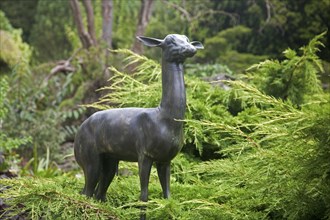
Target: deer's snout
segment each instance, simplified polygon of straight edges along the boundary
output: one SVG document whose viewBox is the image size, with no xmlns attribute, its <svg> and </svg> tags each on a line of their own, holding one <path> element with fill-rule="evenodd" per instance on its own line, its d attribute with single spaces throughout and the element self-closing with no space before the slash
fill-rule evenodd
<svg viewBox="0 0 330 220">
<path fill-rule="evenodd" d="M 191 57 L 196 54 L 197 50 L 193 45 L 189 44 L 184 48 L 185 49 L 181 52 L 185 55 L 183 56 L 190 57 Z"/>
</svg>

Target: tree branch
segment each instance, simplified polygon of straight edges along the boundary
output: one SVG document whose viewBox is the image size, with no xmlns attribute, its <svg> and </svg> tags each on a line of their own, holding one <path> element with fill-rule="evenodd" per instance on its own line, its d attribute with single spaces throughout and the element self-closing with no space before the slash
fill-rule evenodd
<svg viewBox="0 0 330 220">
<path fill-rule="evenodd" d="M 87 17 L 87 22 L 88 32 L 91 39 L 92 45 L 96 45 L 97 44 L 95 32 L 94 21 L 94 14 L 92 5 L 91 0 L 83 0 L 83 3 L 86 11 Z"/>
<path fill-rule="evenodd" d="M 173 3 L 166 0 L 163 0 L 163 2 L 169 6 L 170 6 L 182 13 L 186 18 L 189 23 L 192 19 L 190 13 L 186 10 L 178 5 Z"/>
<path fill-rule="evenodd" d="M 52 76 L 59 72 L 63 72 L 65 73 L 70 72 L 74 72 L 75 70 L 75 69 L 71 64 L 72 59 L 73 59 L 82 48 L 79 48 L 72 54 L 70 58 L 66 60 L 62 60 L 58 61 L 56 66 L 53 68 L 51 70 L 49 74 L 49 75 L 43 80 L 47 82 Z"/>
<path fill-rule="evenodd" d="M 236 24 L 238 19 L 238 15 L 234 13 L 231 13 L 220 10 L 215 10 L 209 9 L 211 10 L 208 10 L 202 13 L 200 13 L 195 16 L 194 16 L 192 20 L 196 20 L 200 17 L 210 14 L 223 14 L 221 15 L 229 16 L 234 23 Z"/>
<path fill-rule="evenodd" d="M 148 25 L 152 13 L 152 9 L 154 1 L 155 0 L 141 0 L 141 6 L 139 14 L 138 22 L 136 30 L 135 36 L 140 36 L 144 34 L 146 26 Z M 132 49 L 133 52 L 140 54 L 143 52 L 143 48 L 141 43 L 136 39 L 135 40 Z"/>
<path fill-rule="evenodd" d="M 113 1 L 111 0 L 102 0 L 102 16 L 103 20 L 102 27 L 102 38 L 107 44 L 108 48 L 111 48 L 112 46 L 112 29 L 113 11 Z"/>
<path fill-rule="evenodd" d="M 74 20 L 76 24 L 78 32 L 78 34 L 84 48 L 89 48 L 93 43 L 89 34 L 85 31 L 82 18 L 78 0 L 70 0 L 70 4 L 73 14 Z"/>
<path fill-rule="evenodd" d="M 267 16 L 266 23 L 268 23 L 270 21 L 271 17 L 271 6 L 269 0 L 265 0 L 266 7 L 267 11 Z"/>
</svg>

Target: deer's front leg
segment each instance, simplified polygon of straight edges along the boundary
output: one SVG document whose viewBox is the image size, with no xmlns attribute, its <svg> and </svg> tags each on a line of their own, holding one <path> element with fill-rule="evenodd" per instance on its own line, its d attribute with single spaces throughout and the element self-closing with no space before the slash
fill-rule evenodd
<svg viewBox="0 0 330 220">
<path fill-rule="evenodd" d="M 150 173 L 153 161 L 146 157 L 144 157 L 139 159 L 138 164 L 139 168 L 140 186 L 141 189 L 140 200 L 144 202 L 147 202 L 148 198 L 148 188 Z M 145 210 L 146 210 L 146 206 L 142 206 L 141 209 L 140 220 L 144 220 L 146 219 L 146 215 Z"/>
<path fill-rule="evenodd" d="M 166 162 L 168 163 L 157 163 L 157 169 L 158 175 L 161 185 L 163 192 L 164 199 L 165 198 L 169 198 L 170 196 L 170 162 Z"/>
<path fill-rule="evenodd" d="M 144 158 L 139 159 L 138 164 L 139 169 L 140 185 L 141 190 L 140 199 L 141 201 L 146 202 L 148 199 L 148 188 L 150 173 L 153 161 L 150 159 L 146 157 L 142 157 Z"/>
</svg>

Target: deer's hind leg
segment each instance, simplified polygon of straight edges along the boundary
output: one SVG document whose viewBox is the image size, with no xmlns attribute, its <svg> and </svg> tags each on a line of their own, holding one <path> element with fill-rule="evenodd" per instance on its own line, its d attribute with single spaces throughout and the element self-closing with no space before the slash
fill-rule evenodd
<svg viewBox="0 0 330 220">
<path fill-rule="evenodd" d="M 92 197 L 95 191 L 95 189 L 100 177 L 100 170 L 101 166 L 100 165 L 100 161 L 97 159 L 92 162 L 86 164 L 83 170 L 84 170 L 85 180 L 85 185 L 82 193 L 89 197 Z"/>
<path fill-rule="evenodd" d="M 95 192 L 95 198 L 98 200 L 105 201 L 106 199 L 106 194 L 107 190 L 113 179 L 118 169 L 118 165 L 119 161 L 115 159 L 109 158 L 108 158 L 105 156 L 102 157 L 101 165 L 101 169 L 99 181 L 97 188 Z"/>
</svg>

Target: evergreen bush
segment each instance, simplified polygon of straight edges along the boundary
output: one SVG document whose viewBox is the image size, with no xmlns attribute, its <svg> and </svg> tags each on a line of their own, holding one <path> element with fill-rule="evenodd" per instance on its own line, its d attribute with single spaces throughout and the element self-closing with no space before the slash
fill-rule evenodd
<svg viewBox="0 0 330 220">
<path fill-rule="evenodd" d="M 148 219 L 330 219 L 330 163 L 329 159 L 330 133 L 329 125 L 330 95 L 320 90 L 318 83 L 313 84 L 313 99 L 300 99 L 299 106 L 288 99 L 279 98 L 266 94 L 255 80 L 255 84 L 241 81 L 228 82 L 231 87 L 230 91 L 224 91 L 198 79 L 186 76 L 187 96 L 187 110 L 185 123 L 186 139 L 186 148 L 191 144 L 202 154 L 212 146 L 214 152 L 219 152 L 219 158 L 206 157 L 204 161 L 189 152 L 178 155 L 172 162 L 173 171 L 171 182 L 172 198 L 168 200 L 161 199 L 161 189 L 156 173 L 156 169 L 152 169 L 149 188 L 150 194 L 147 211 Z M 1 185 L 10 187 L 1 189 L 2 197 L 9 206 L 9 210 L 2 213 L 0 217 L 7 217 L 23 210 L 32 218 L 101 219 L 137 219 L 140 212 L 138 207 L 139 183 L 136 164 L 132 163 L 120 162 L 119 169 L 131 170 L 131 174 L 116 176 L 109 189 L 106 204 L 78 195 L 84 183 L 68 174 L 51 179 L 23 178 L 8 180 L 0 180 Z M 91 106 L 101 109 L 126 106 L 153 107 L 158 104 L 160 95 L 160 69 L 158 63 L 127 51 L 120 50 L 116 52 L 127 54 L 129 64 L 139 64 L 134 75 L 127 75 L 112 67 L 111 85 L 101 90 L 110 92 Z M 311 75 L 300 80 L 316 79 L 319 71 L 318 66 L 309 64 L 317 59 L 316 48 L 319 44 L 317 36 L 310 51 L 315 51 L 301 56 L 295 55 L 286 62 L 273 61 L 275 66 L 279 62 L 284 69 L 291 69 L 298 74 L 300 66 L 308 66 Z M 260 65 L 267 74 L 267 78 L 271 78 L 273 65 Z M 234 115 L 229 111 L 230 106 L 234 101 L 240 109 Z M 310 89 L 300 91 L 302 97 L 310 96 Z M 290 60 L 300 60 L 300 65 L 292 66 Z"/>
<path fill-rule="evenodd" d="M 326 32 L 324 32 L 310 41 L 308 45 L 301 48 L 302 54 L 300 55 L 295 51 L 291 49 L 284 50 L 285 59 L 281 61 L 275 60 L 268 60 L 252 66 L 248 69 L 253 71 L 254 79 L 253 81 L 256 86 L 269 95 L 286 100 L 290 100 L 293 104 L 300 105 L 308 101 L 312 101 L 315 95 L 319 95 L 322 89 L 320 82 L 320 73 L 323 72 L 323 67 L 320 59 L 316 53 L 320 51 L 319 47 L 323 45 L 320 40 L 325 36 Z"/>
</svg>

